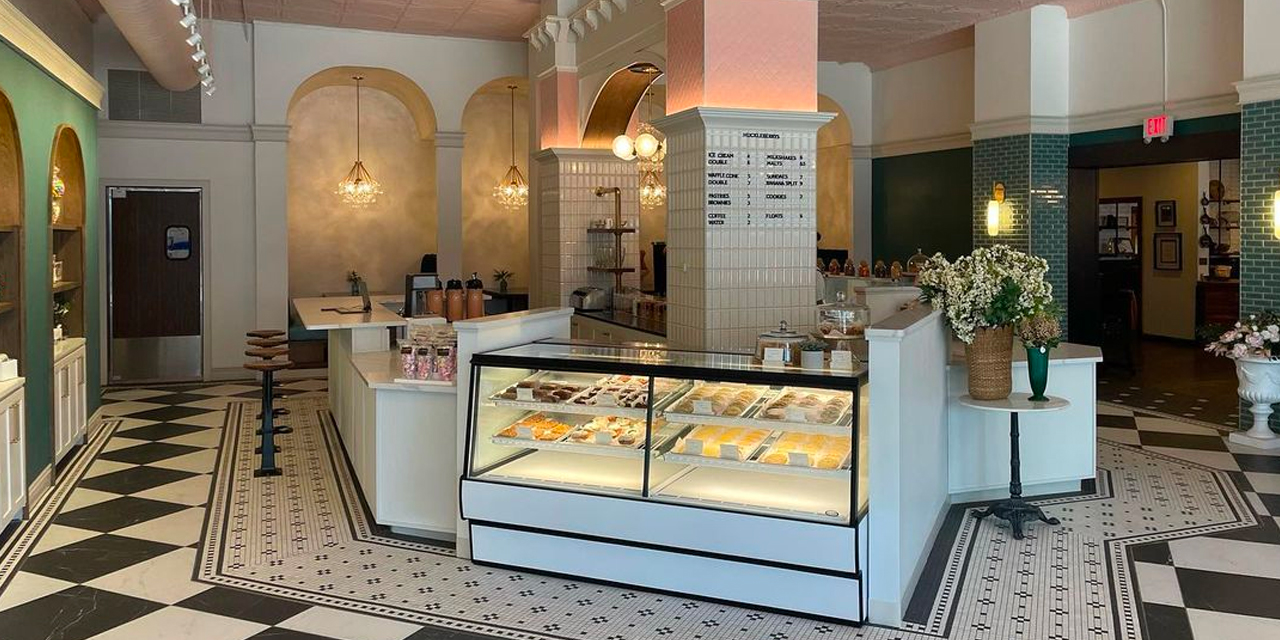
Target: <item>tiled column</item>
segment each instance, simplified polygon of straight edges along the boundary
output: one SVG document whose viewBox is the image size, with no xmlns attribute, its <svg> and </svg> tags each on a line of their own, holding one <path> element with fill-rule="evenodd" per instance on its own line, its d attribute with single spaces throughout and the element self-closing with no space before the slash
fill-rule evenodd
<svg viewBox="0 0 1280 640">
<path fill-rule="evenodd" d="M 1062 311 L 1060 320 L 1065 333 L 1069 299 L 1067 241 L 1067 153 L 1069 140 L 1066 129 L 1069 48 L 1067 15 L 1062 7 L 1043 5 L 981 23 L 975 29 L 975 122 L 973 126 L 973 234 L 975 248 L 1003 244 L 1045 258 L 1049 264 L 1048 279 Z M 992 238 L 986 229 L 987 205 L 997 181 L 1005 185 L 1005 198 L 999 234 Z"/>
<path fill-rule="evenodd" d="M 538 175 L 536 197 L 539 209 L 539 305 L 568 307 L 570 295 L 576 288 L 589 285 L 609 290 L 616 285 L 612 274 L 589 272 L 587 268 L 595 264 L 595 251 L 603 245 L 613 246 L 613 235 L 587 233 L 591 220 L 614 218 L 614 196 L 597 197 L 594 192 L 597 186 L 622 187 L 622 220 L 639 229 L 638 174 L 632 163 L 616 158 L 610 150 L 547 149 L 534 156 L 534 170 Z M 638 270 L 624 275 L 624 286 L 637 287 L 639 283 L 638 233 L 623 235 L 624 265 Z"/>
<path fill-rule="evenodd" d="M 667 2 L 668 117 L 655 124 L 667 135 L 668 223 L 668 339 L 672 345 L 701 349 L 739 349 L 752 347 L 758 334 L 785 320 L 798 330 L 813 324 L 815 290 L 817 129 L 832 116 L 817 113 L 817 3 L 812 0 L 676 0 Z"/>
<path fill-rule="evenodd" d="M 1240 173 L 1241 217 L 1240 311 L 1242 315 L 1264 310 L 1280 311 L 1280 240 L 1275 237 L 1272 222 L 1272 201 L 1275 190 L 1280 189 L 1280 42 L 1273 36 L 1280 25 L 1280 4 L 1269 0 L 1244 0 L 1244 79 L 1237 84 L 1241 105 L 1241 152 Z M 1252 425 L 1252 417 L 1242 402 L 1240 414 L 1241 428 L 1246 429 Z M 1280 430 L 1280 416 L 1271 414 L 1272 430 Z"/>
<path fill-rule="evenodd" d="M 811 328 L 814 322 L 816 233 L 815 174 L 817 131 L 831 115 L 809 112 L 756 112 L 698 107 L 661 120 L 658 125 L 666 134 L 670 150 L 666 159 L 669 185 L 668 214 L 668 339 L 673 345 L 702 349 L 738 349 L 752 346 L 759 333 L 785 320 L 795 329 Z"/>
</svg>

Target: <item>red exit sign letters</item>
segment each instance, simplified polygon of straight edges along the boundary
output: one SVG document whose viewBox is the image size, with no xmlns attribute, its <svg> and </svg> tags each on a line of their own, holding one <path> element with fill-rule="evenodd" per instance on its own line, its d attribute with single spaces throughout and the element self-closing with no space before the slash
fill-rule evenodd
<svg viewBox="0 0 1280 640">
<path fill-rule="evenodd" d="M 1173 135 L 1173 118 L 1166 114 L 1159 115 L 1146 118 L 1144 126 L 1144 141 L 1149 143 L 1154 139 L 1159 139 L 1164 143 Z"/>
</svg>

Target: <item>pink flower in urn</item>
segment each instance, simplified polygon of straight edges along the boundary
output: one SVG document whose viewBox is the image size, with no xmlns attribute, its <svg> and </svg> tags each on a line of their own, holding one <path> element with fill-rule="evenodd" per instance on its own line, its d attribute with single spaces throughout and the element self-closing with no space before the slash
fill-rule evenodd
<svg viewBox="0 0 1280 640">
<path fill-rule="evenodd" d="M 1245 339 L 1245 343 L 1249 346 L 1255 348 L 1263 347 L 1264 339 L 1261 333 L 1250 333 Z"/>
<path fill-rule="evenodd" d="M 1238 358 L 1242 358 L 1246 356 L 1248 352 L 1248 346 L 1242 343 L 1238 343 L 1232 347 L 1231 352 L 1233 357 Z"/>
</svg>

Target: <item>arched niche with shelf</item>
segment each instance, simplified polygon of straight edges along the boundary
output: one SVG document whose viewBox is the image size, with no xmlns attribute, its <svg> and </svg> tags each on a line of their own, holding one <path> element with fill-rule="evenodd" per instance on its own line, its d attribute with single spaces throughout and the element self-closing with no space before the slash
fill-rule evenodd
<svg viewBox="0 0 1280 640">
<path fill-rule="evenodd" d="M 22 230 L 24 213 L 23 200 L 23 172 L 21 146 L 16 119 L 9 98 L 0 90 L 0 352 L 18 360 L 22 365 L 23 333 L 22 289 L 23 283 L 23 243 Z"/>
<path fill-rule="evenodd" d="M 55 316 L 53 323 L 62 325 L 64 337 L 84 337 L 84 230 L 86 197 L 84 163 L 80 140 L 74 129 L 66 125 L 59 127 L 55 136 L 48 181 L 50 240 L 51 281 L 52 295 L 55 308 L 64 305 L 68 312 L 60 319 Z"/>
</svg>

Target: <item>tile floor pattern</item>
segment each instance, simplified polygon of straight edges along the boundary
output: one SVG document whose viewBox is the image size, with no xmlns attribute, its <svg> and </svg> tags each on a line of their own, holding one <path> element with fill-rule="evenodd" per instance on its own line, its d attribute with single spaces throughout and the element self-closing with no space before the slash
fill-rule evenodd
<svg viewBox="0 0 1280 640">
<path fill-rule="evenodd" d="M 282 509 L 275 543 L 281 568 L 252 590 L 199 581 L 196 575 L 226 574 L 200 565 L 201 554 L 213 548 L 205 527 L 212 491 L 235 483 L 214 483 L 221 441 L 233 437 L 236 423 L 226 430 L 228 405 L 254 397 L 254 387 L 236 384 L 180 390 L 113 390 L 106 411 L 112 418 L 63 473 L 67 478 L 33 511 L 33 518 L 0 542 L 0 639 L 135 640 L 406 640 L 478 637 L 459 624 L 452 630 L 421 626 L 408 617 L 362 613 L 340 598 L 307 596 L 296 584 L 275 589 L 292 597 L 269 596 L 271 576 L 326 569 L 316 562 L 288 565 L 285 558 L 297 551 L 279 533 L 291 526 L 289 509 Z M 1145 639 L 1249 640 L 1280 636 L 1280 458 L 1227 444 L 1221 434 L 1194 420 L 1160 417 L 1114 405 L 1100 405 L 1099 428 L 1101 438 L 1157 453 L 1142 457 L 1136 450 L 1104 443 L 1099 449 L 1118 468 L 1099 484 L 1101 493 L 1122 483 L 1125 460 L 1182 468 L 1190 481 L 1163 488 L 1209 511 L 1222 513 L 1204 482 L 1204 477 L 1224 478 L 1231 486 L 1219 494 L 1229 505 L 1231 495 L 1243 496 L 1245 522 L 1222 531 L 1128 546 L 1122 559 L 1134 576 L 1134 603 L 1143 621 Z M 634 625 L 624 638 L 889 638 L 939 637 L 867 626 L 859 629 L 675 598 L 466 565 L 444 550 L 380 537 L 375 528 L 359 530 L 361 515 L 349 513 L 350 503 L 294 520 L 320 545 L 328 526 L 349 530 L 335 546 L 381 540 L 387 552 L 419 557 L 433 578 L 446 578 L 439 566 L 456 573 L 446 582 L 420 579 L 415 588 L 438 589 L 435 599 L 461 607 L 460 612 L 501 615 L 492 611 L 493 594 L 461 595 L 466 583 L 505 581 L 503 598 L 536 600 L 517 619 L 538 615 L 537 609 L 600 608 L 595 601 L 626 602 Z M 324 430 L 303 429 L 285 452 L 297 456 L 293 462 L 314 471 L 328 445 Z M 548 629 L 526 625 L 499 633 L 506 637 L 607 637 L 607 634 L 568 633 L 568 625 Z M 1049 637 L 1021 632 L 998 635 L 994 631 L 952 622 L 951 637 Z M 244 500 L 265 500 L 274 491 L 278 509 L 292 499 L 287 480 Z M 347 500 L 345 467 L 318 480 Z M 298 382 L 294 398 L 323 397 L 323 381 Z M 1037 538 L 1052 546 L 1068 534 L 1068 526 Z M 293 490 L 311 488 L 317 477 L 299 475 Z M 1121 637 L 1088 633 L 1090 624 L 1070 638 Z M 1089 566 L 1087 557 L 1067 564 L 1076 571 Z M 585 613 L 575 623 L 575 630 L 591 628 Z M 233 551 L 237 543 L 221 540 L 218 549 Z M 262 551 L 259 539 L 241 541 Z M 247 405 L 231 405 L 232 418 Z M 245 521 L 262 527 L 261 517 Z M 386 580 L 393 574 L 368 574 Z"/>
</svg>

